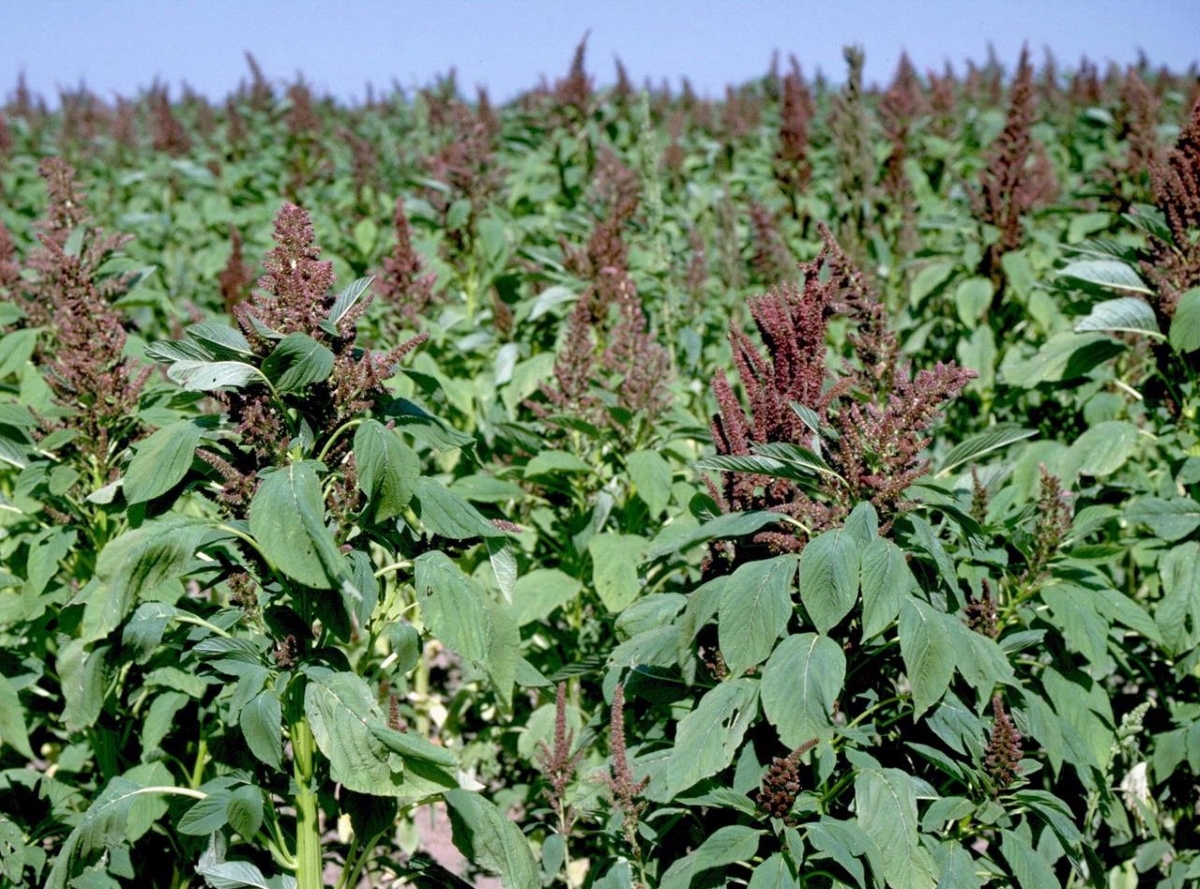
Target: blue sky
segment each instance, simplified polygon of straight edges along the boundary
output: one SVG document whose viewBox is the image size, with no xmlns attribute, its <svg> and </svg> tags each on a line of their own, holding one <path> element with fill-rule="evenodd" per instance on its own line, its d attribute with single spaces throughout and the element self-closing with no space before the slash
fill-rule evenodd
<svg viewBox="0 0 1200 889">
<path fill-rule="evenodd" d="M 368 81 L 385 90 L 394 81 L 406 88 L 427 84 L 454 66 L 464 91 L 485 84 L 496 102 L 566 72 L 575 44 L 590 29 L 587 67 L 599 83 L 612 82 L 615 58 L 621 58 L 634 81 L 688 78 L 699 93 L 719 97 L 726 83 L 744 81 L 765 72 L 774 49 L 797 55 L 807 75 L 819 68 L 836 80 L 844 71 L 840 48 L 858 42 L 866 48 L 868 81 L 888 81 L 903 47 L 921 71 L 951 62 L 959 72 L 968 57 L 983 62 L 989 40 L 1010 68 L 1026 40 L 1039 62 L 1045 45 L 1053 50 L 1062 68 L 1072 68 L 1083 54 L 1096 61 L 1133 62 L 1140 47 L 1152 61 L 1181 71 L 1200 56 L 1200 5 L 1193 0 L 1007 0 L 1003 3 L 968 0 L 758 0 L 590 0 L 583 2 L 540 0 L 391 0 L 123 0 L 0 0 L 0 95 L 10 94 L 22 69 L 31 88 L 49 99 L 82 81 L 100 96 L 131 95 L 158 77 L 176 92 L 184 81 L 212 98 L 223 98 L 247 73 L 243 52 L 249 49 L 270 78 L 289 81 L 300 70 L 317 90 L 347 101 L 363 98 Z"/>
</svg>

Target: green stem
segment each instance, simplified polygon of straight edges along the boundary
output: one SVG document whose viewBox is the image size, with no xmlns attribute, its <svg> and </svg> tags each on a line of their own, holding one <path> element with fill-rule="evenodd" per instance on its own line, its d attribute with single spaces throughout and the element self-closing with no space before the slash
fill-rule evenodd
<svg viewBox="0 0 1200 889">
<path fill-rule="evenodd" d="M 306 717 L 302 714 L 291 724 L 291 737 L 293 752 L 293 775 L 296 787 L 295 794 L 295 803 L 297 815 L 296 830 L 296 869 L 297 889 L 322 889 L 323 883 L 322 864 L 322 851 L 318 818 L 318 801 L 314 779 L 316 744 Z"/>
</svg>

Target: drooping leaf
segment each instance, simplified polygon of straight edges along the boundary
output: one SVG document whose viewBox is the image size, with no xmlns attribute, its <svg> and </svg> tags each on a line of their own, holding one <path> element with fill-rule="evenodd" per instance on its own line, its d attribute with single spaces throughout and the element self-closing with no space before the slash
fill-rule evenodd
<svg viewBox="0 0 1200 889">
<path fill-rule="evenodd" d="M 1200 349 L 1200 287 L 1195 287 L 1182 294 L 1176 306 L 1169 330 L 1169 343 L 1176 351 L 1186 353 Z"/>
<path fill-rule="evenodd" d="M 858 596 L 860 561 L 857 543 L 851 535 L 839 529 L 825 532 L 808 542 L 801 554 L 799 566 L 799 587 L 801 601 L 818 631 L 825 633 L 838 624 L 853 608 Z"/>
<path fill-rule="evenodd" d="M 282 712 L 281 703 L 276 692 L 268 688 L 260 692 L 241 709 L 239 723 L 248 747 L 257 758 L 270 767 L 278 769 L 282 761 Z"/>
<path fill-rule="evenodd" d="M 1023 387 L 1031 387 L 1042 383 L 1074 380 L 1084 376 L 1096 367 L 1124 351 L 1127 346 L 1099 333 L 1079 333 L 1067 331 L 1053 336 L 1032 356 L 1023 360 L 1005 361 L 1002 370 L 1004 379 L 1008 384 Z"/>
<path fill-rule="evenodd" d="M 855 806 L 859 825 L 881 851 L 887 852 L 882 857 L 884 877 L 889 887 L 896 889 L 933 889 L 935 881 L 930 871 L 931 860 L 920 846 L 917 804 L 912 778 L 902 770 L 891 768 L 867 768 L 859 771 L 855 779 Z"/>
<path fill-rule="evenodd" d="M 1057 889 L 1062 885 L 1055 875 L 1051 862 L 1034 849 L 1026 839 L 1012 830 L 1002 829 L 1000 833 L 1001 837 L 999 851 L 1008 865 L 1020 889 Z"/>
<path fill-rule="evenodd" d="M 546 619 L 551 612 L 574 599 L 582 589 L 580 581 L 555 568 L 537 568 L 517 578 L 513 593 L 513 606 L 519 626 Z"/>
<path fill-rule="evenodd" d="M 75 875 L 81 870 L 86 859 L 95 851 L 114 847 L 125 840 L 125 832 L 130 810 L 140 795 L 143 785 L 122 776 L 111 780 L 92 803 L 61 846 L 57 857 L 45 883 L 46 889 L 66 889 Z"/>
<path fill-rule="evenodd" d="M 504 533 L 480 514 L 478 510 L 464 499 L 452 492 L 437 480 L 423 475 L 414 483 L 414 494 L 418 503 L 421 521 L 430 533 L 456 540 L 492 537 L 503 537 Z"/>
<path fill-rule="evenodd" d="M 860 568 L 860 580 L 863 603 L 862 640 L 866 641 L 884 630 L 898 616 L 901 601 L 915 585 L 915 580 L 901 550 L 890 540 L 877 537 L 863 550 Z"/>
<path fill-rule="evenodd" d="M 1165 642 L 1175 652 L 1188 651 L 1200 643 L 1200 543 L 1190 541 L 1175 545 L 1160 557 L 1158 568 L 1164 594 L 1155 611 L 1155 618 Z"/>
<path fill-rule="evenodd" d="M 528 841 L 517 825 L 506 817 L 497 807 L 478 794 L 463 790 L 451 790 L 444 795 L 453 831 L 454 844 L 468 860 L 500 876 L 504 889 L 537 889 L 541 884 L 536 863 Z"/>
<path fill-rule="evenodd" d="M 384 522 L 401 514 L 413 495 L 415 483 L 420 474 L 420 460 L 414 451 L 392 430 L 375 420 L 366 420 L 355 431 L 353 448 L 357 473 L 357 485 L 368 499 L 367 514 L 373 522 Z"/>
<path fill-rule="evenodd" d="M 739 676 L 747 669 L 764 661 L 774 648 L 776 639 L 783 633 L 793 612 L 792 596 L 797 565 L 796 556 L 787 555 L 768 560 L 758 560 L 741 565 L 724 584 L 720 603 L 718 627 L 720 649 L 731 675 Z"/>
<path fill-rule="evenodd" d="M 188 326 L 185 332 L 193 341 L 201 345 L 207 352 L 209 357 L 216 360 L 249 361 L 256 361 L 256 355 L 248 340 L 238 329 L 213 321 L 205 321 Z"/>
<path fill-rule="evenodd" d="M 0 673 L 0 749 L 5 745 L 10 745 L 22 756 L 31 761 L 35 758 L 30 746 L 27 727 L 17 693 L 8 678 Z"/>
<path fill-rule="evenodd" d="M 695 709 L 680 720 L 677 728 L 675 742 L 667 768 L 666 779 L 672 797 L 703 779 L 716 774 L 731 764 L 740 747 L 744 734 L 757 714 L 759 686 L 756 680 L 741 678 L 722 683 L 705 694 Z"/>
<path fill-rule="evenodd" d="M 770 525 L 780 523 L 780 516 L 776 513 L 763 511 L 743 513 L 730 513 L 719 515 L 698 526 L 688 527 L 667 526 L 653 541 L 645 558 L 652 560 L 683 551 L 697 544 L 711 540 L 740 537 L 752 534 Z"/>
<path fill-rule="evenodd" d="M 338 590 L 349 578 L 349 572 L 331 531 L 326 527 L 323 494 L 313 463 L 305 461 L 289 464 L 265 476 L 250 505 L 249 514 L 250 530 L 267 558 L 283 574 L 309 587 Z"/>
<path fill-rule="evenodd" d="M 1113 420 L 1097 423 L 1082 434 L 1072 443 L 1060 465 L 1064 475 L 1068 477 L 1078 474 L 1100 477 L 1111 475 L 1125 463 L 1134 450 L 1138 437 L 1137 427 L 1126 421 Z"/>
<path fill-rule="evenodd" d="M 356 279 L 342 290 L 335 299 L 327 315 L 326 320 L 336 327 L 346 315 L 362 298 L 374 280 L 373 276 Z"/>
<path fill-rule="evenodd" d="M 829 637 L 810 633 L 803 633 L 785 638 L 774 651 L 763 669 L 761 694 L 764 713 L 777 730 L 784 745 L 792 749 L 814 738 L 825 738 L 831 731 L 834 706 L 843 686 L 846 670 L 846 658 L 841 646 Z"/>
<path fill-rule="evenodd" d="M 670 464 L 657 451 L 641 450 L 630 454 L 626 460 L 626 466 L 633 482 L 638 496 L 646 505 L 651 516 L 658 516 L 666 507 L 670 498 L 671 490 L 672 472 Z"/>
<path fill-rule="evenodd" d="M 158 430 L 138 444 L 124 476 L 123 490 L 126 501 L 131 504 L 147 501 L 166 493 L 183 479 L 191 466 L 196 447 L 200 441 L 201 429 L 194 421 L 178 421 Z"/>
<path fill-rule="evenodd" d="M 948 632 L 945 623 L 947 616 L 916 597 L 906 597 L 901 604 L 898 631 L 902 658 L 912 691 L 915 715 L 920 715 L 937 701 L 947 689 L 954 670 L 956 656 L 952 634 Z"/>
<path fill-rule="evenodd" d="M 660 889 L 689 889 L 695 876 L 705 870 L 723 869 L 740 862 L 747 862 L 755 856 L 763 831 L 743 825 L 728 825 L 717 829 L 691 853 L 671 865 L 661 878 Z"/>
</svg>

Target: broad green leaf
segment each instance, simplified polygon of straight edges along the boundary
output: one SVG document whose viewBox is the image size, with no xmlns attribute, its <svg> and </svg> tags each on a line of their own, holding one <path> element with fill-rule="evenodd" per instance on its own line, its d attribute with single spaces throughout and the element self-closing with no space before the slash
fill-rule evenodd
<svg viewBox="0 0 1200 889">
<path fill-rule="evenodd" d="M 215 361 L 182 359 L 174 362 L 167 372 L 169 378 L 189 391 L 211 391 L 223 388 L 240 388 L 252 382 L 267 379 L 259 369 L 249 364 L 236 361 Z"/>
<path fill-rule="evenodd" d="M 670 464 L 656 451 L 641 450 L 630 454 L 626 460 L 626 467 L 634 484 L 637 495 L 646 505 L 652 517 L 657 517 L 666 507 L 669 501 L 671 492 L 672 472 Z"/>
<path fill-rule="evenodd" d="M 436 479 L 421 475 L 414 484 L 414 494 L 418 503 L 421 521 L 429 533 L 456 540 L 462 540 L 485 537 L 503 537 L 504 533 L 480 514 L 478 510 L 461 497 L 452 492 Z"/>
<path fill-rule="evenodd" d="M 752 877 L 747 885 L 747 889 L 800 889 L 800 884 L 797 878 L 792 872 L 786 858 L 783 853 L 777 852 L 755 867 Z"/>
<path fill-rule="evenodd" d="M 1130 264 L 1116 259 L 1084 259 L 1071 262 L 1057 274 L 1061 277 L 1100 286 L 1108 289 L 1133 292 L 1149 295 L 1153 292 L 1146 284 Z"/>
<path fill-rule="evenodd" d="M 801 553 L 799 569 L 799 582 L 800 598 L 818 632 L 825 633 L 838 624 L 852 609 L 857 599 L 860 563 L 857 543 L 850 535 L 840 530 L 831 530 L 809 541 Z"/>
<path fill-rule="evenodd" d="M 934 857 L 940 867 L 939 889 L 983 889 L 984 884 L 977 874 L 977 867 L 970 853 L 956 840 L 944 841 L 934 848 Z"/>
<path fill-rule="evenodd" d="M 82 639 L 72 639 L 59 649 L 56 661 L 56 667 L 61 683 L 65 704 L 62 715 L 63 722 L 69 731 L 79 731 L 94 724 L 103 707 L 107 670 L 108 646 L 100 645 L 91 648 Z"/>
<path fill-rule="evenodd" d="M 1074 329 L 1078 332 L 1100 331 L 1107 332 L 1126 332 L 1142 334 L 1161 339 L 1164 338 L 1153 310 L 1145 300 L 1134 297 L 1124 297 L 1095 304 L 1089 315 L 1077 322 Z"/>
<path fill-rule="evenodd" d="M 1180 298 L 1170 325 L 1169 336 L 1170 345 L 1178 352 L 1186 353 L 1200 349 L 1200 287 L 1195 287 L 1185 292 Z"/>
<path fill-rule="evenodd" d="M 886 629 L 898 616 L 901 602 L 915 586 L 915 580 L 901 550 L 889 540 L 877 537 L 863 550 L 860 567 L 860 580 L 863 603 L 862 641 L 866 641 Z"/>
<path fill-rule="evenodd" d="M 227 804 L 226 811 L 228 822 L 243 838 L 253 841 L 262 824 L 263 816 L 263 794 L 256 786 L 242 785 L 231 792 Z"/>
<path fill-rule="evenodd" d="M 588 543 L 588 550 L 592 559 L 592 578 L 594 587 L 602 602 L 610 613 L 619 613 L 637 598 L 641 589 L 638 567 L 644 557 L 645 541 L 640 536 L 605 532 L 593 536 Z"/>
<path fill-rule="evenodd" d="M 470 862 L 500 876 L 504 889 L 537 889 L 541 884 L 536 863 L 528 841 L 518 826 L 510 820 L 494 805 L 478 794 L 464 790 L 451 790 L 444 795 L 453 831 L 454 844 Z"/>
<path fill-rule="evenodd" d="M 142 784 L 123 777 L 118 777 L 111 780 L 92 803 L 61 846 L 57 857 L 45 883 L 46 889 L 67 889 L 72 877 L 81 870 L 85 859 L 98 850 L 114 847 L 125 841 L 125 832 L 130 810 L 142 791 Z"/>
<path fill-rule="evenodd" d="M 1003 378 L 1008 384 L 1028 388 L 1042 383 L 1074 380 L 1084 376 L 1096 367 L 1125 350 L 1125 345 L 1099 333 L 1078 333 L 1067 331 L 1053 336 L 1030 358 L 1011 361 L 1006 359 L 1002 367 Z M 1009 354 L 1016 354 L 1014 349 Z"/>
<path fill-rule="evenodd" d="M 519 633 L 515 617 L 508 608 L 492 602 L 470 577 L 464 574 L 452 560 L 439 550 L 421 554 L 414 562 L 414 585 L 423 620 L 436 637 L 450 648 L 485 671 L 505 707 L 510 701 L 515 675 Z"/>
<path fill-rule="evenodd" d="M 885 878 L 889 887 L 896 889 L 933 889 L 934 880 L 929 871 L 928 855 L 919 846 L 918 816 L 916 799 L 911 776 L 898 769 L 861 769 L 855 779 L 855 808 L 859 825 L 884 854 L 882 858 Z"/>
<path fill-rule="evenodd" d="M 176 826 L 180 833 L 192 836 L 205 836 L 220 830 L 228 823 L 228 804 L 232 793 L 228 788 L 212 790 L 208 795 L 191 806 L 180 819 Z"/>
<path fill-rule="evenodd" d="M 413 801 L 428 799 L 458 785 L 450 772 L 425 758 L 411 759 L 380 738 L 389 732 L 373 693 L 362 678 L 354 674 L 320 667 L 309 667 L 304 670 L 308 680 L 305 689 L 304 708 L 314 739 L 329 762 L 331 779 L 356 792 Z"/>
<path fill-rule="evenodd" d="M 670 524 L 654 539 L 646 558 L 652 560 L 684 551 L 692 546 L 714 539 L 725 539 L 750 535 L 766 527 L 780 522 L 780 516 L 776 513 L 763 511 L 757 512 L 722 514 L 698 526 L 681 528 Z"/>
<path fill-rule="evenodd" d="M 909 296 L 909 304 L 913 307 L 918 306 L 926 297 L 940 288 L 952 276 L 956 264 L 948 260 L 938 260 L 929 263 L 922 267 L 913 280 Z"/>
<path fill-rule="evenodd" d="M 278 770 L 282 761 L 282 710 L 279 698 L 274 690 L 268 688 L 260 692 L 241 709 L 239 723 L 248 747 L 257 758 L 267 765 Z"/>
<path fill-rule="evenodd" d="M 202 346 L 211 358 L 218 360 L 247 361 L 256 361 L 256 355 L 249 342 L 240 330 L 214 321 L 204 321 L 190 326 L 184 331 L 191 339 Z"/>
<path fill-rule="evenodd" d="M 1200 644 L 1200 543 L 1191 541 L 1175 545 L 1159 558 L 1158 570 L 1161 580 L 1163 595 L 1155 610 L 1155 620 L 1166 643 L 1173 652 L 1179 653 L 1187 651 Z"/>
<path fill-rule="evenodd" d="M 991 306 L 994 290 L 994 285 L 990 279 L 979 277 L 972 277 L 961 282 L 955 290 L 955 306 L 959 319 L 969 328 L 974 328 L 984 316 L 987 309 Z"/>
<path fill-rule="evenodd" d="M 1018 426 L 998 425 L 971 437 L 957 445 L 945 456 L 941 467 L 937 473 L 937 477 L 945 477 L 957 468 L 986 454 L 1037 434 L 1036 430 L 1024 429 Z"/>
<path fill-rule="evenodd" d="M 877 873 L 882 872 L 880 851 L 871 838 L 854 821 L 842 821 L 823 815 L 818 822 L 810 822 L 805 825 L 805 836 L 809 844 L 819 853 L 837 863 L 855 878 L 857 886 L 874 885 L 867 882 L 863 860 L 869 862 Z"/>
<path fill-rule="evenodd" d="M 704 778 L 714 775 L 730 765 L 741 746 L 743 736 L 757 714 L 759 686 L 756 680 L 741 678 L 722 683 L 706 693 L 695 708 L 680 720 L 676 732 L 675 744 L 667 765 L 666 780 L 672 797 L 685 790 Z"/>
<path fill-rule="evenodd" d="M 1137 427 L 1126 421 L 1113 420 L 1099 423 L 1091 427 L 1076 439 L 1062 458 L 1060 464 L 1064 477 L 1073 477 L 1078 474 L 1099 477 L 1110 475 L 1122 466 L 1133 452 L 1138 438 Z"/>
<path fill-rule="evenodd" d="M 420 474 L 420 460 L 414 451 L 392 430 L 375 420 L 367 420 L 356 428 L 353 447 L 358 487 L 368 498 L 367 514 L 372 522 L 384 522 L 401 514 L 412 497 L 415 483 Z"/>
<path fill-rule="evenodd" d="M 728 873 L 728 866 L 739 863 L 748 863 L 756 854 L 763 831 L 742 825 L 728 825 L 718 829 L 709 836 L 693 852 L 672 864 L 664 874 L 659 885 L 661 889 L 689 889 L 695 875 L 707 870 L 722 868 L 724 873 Z"/>
<path fill-rule="evenodd" d="M 1000 835 L 999 851 L 1006 862 L 1020 889 L 1056 889 L 1062 885 L 1056 876 L 1051 862 L 1036 851 L 1023 836 L 1013 831 L 1002 828 Z"/>
<path fill-rule="evenodd" d="M 28 732 L 23 711 L 17 693 L 7 677 L 0 673 L 0 749 L 5 745 L 9 745 L 16 749 L 19 754 L 29 760 L 34 760 L 34 754 L 29 743 Z"/>
<path fill-rule="evenodd" d="M 1153 532 L 1168 542 L 1174 542 L 1187 536 L 1200 527 L 1200 502 L 1186 497 L 1178 497 L 1167 499 L 1147 496 L 1138 498 L 1124 509 L 1124 518 L 1131 522 L 1141 522 L 1150 527 Z"/>
<path fill-rule="evenodd" d="M 575 301 L 579 295 L 565 286 L 556 285 L 548 288 L 540 293 L 534 301 L 529 314 L 529 320 L 533 321 L 545 314 L 555 307 L 565 303 Z"/>
<path fill-rule="evenodd" d="M 902 658 L 912 691 L 914 712 L 914 718 L 919 716 L 940 699 L 948 687 L 958 654 L 954 648 L 952 632 L 948 632 L 945 622 L 953 619 L 915 597 L 906 597 L 901 604 L 898 631 Z"/>
<path fill-rule="evenodd" d="M 313 463 L 306 461 L 287 465 L 265 476 L 250 505 L 249 514 L 250 530 L 268 560 L 285 575 L 300 583 L 313 588 L 337 590 L 350 581 L 348 567 L 325 520 L 323 493 Z"/>
<path fill-rule="evenodd" d="M 126 500 L 130 505 L 150 500 L 165 493 L 183 480 L 192 464 L 193 457 L 201 436 L 201 428 L 194 421 L 180 421 L 161 428 L 138 444 L 124 476 L 123 492 Z"/>
<path fill-rule="evenodd" d="M 555 476 L 566 473 L 589 472 L 592 468 L 576 455 L 561 451 L 545 450 L 534 456 L 524 467 L 523 474 L 525 478 L 533 478 L 538 476 L 547 475 Z"/>
<path fill-rule="evenodd" d="M 198 874 L 214 889 L 241 889 L 245 886 L 254 889 L 294 889 L 295 883 L 294 878 L 288 877 L 267 878 L 256 865 L 246 861 L 231 861 L 217 862 L 207 861 L 202 858 L 196 869 Z"/>
<path fill-rule="evenodd" d="M 305 333 L 293 332 L 284 337 L 262 364 L 262 372 L 274 385 L 278 392 L 300 392 L 309 385 L 326 380 L 333 370 L 335 359 L 332 351 Z"/>
<path fill-rule="evenodd" d="M 786 637 L 774 651 L 763 669 L 761 693 L 763 708 L 768 720 L 776 727 L 784 746 L 793 749 L 814 738 L 823 738 L 830 734 L 834 707 L 842 690 L 846 672 L 846 658 L 841 646 L 829 637 L 808 633 Z"/>
<path fill-rule="evenodd" d="M 574 599 L 582 591 L 582 583 L 556 568 L 537 568 L 517 578 L 513 592 L 513 606 L 518 624 L 523 626 L 532 622 L 545 620 L 551 612 Z"/>
<path fill-rule="evenodd" d="M 89 642 L 108 637 L 128 615 L 139 597 L 156 592 L 166 583 L 176 581 L 189 565 L 204 534 L 205 526 L 194 520 L 178 516 L 169 517 L 149 522 L 110 541 L 101 552 L 96 562 L 96 578 L 79 595 L 85 606 L 81 636 L 82 641 Z"/>
<path fill-rule="evenodd" d="M 792 596 L 797 565 L 796 556 L 786 555 L 772 559 L 749 562 L 738 568 L 723 586 L 718 622 L 719 646 L 730 674 L 735 677 L 765 660 L 774 648 L 776 639 L 783 633 L 793 612 Z"/>
<path fill-rule="evenodd" d="M 36 345 L 39 331 L 37 328 L 23 328 L 6 334 L 0 338 L 0 379 L 4 379 L 10 375 L 19 372 L 29 361 Z"/>
</svg>

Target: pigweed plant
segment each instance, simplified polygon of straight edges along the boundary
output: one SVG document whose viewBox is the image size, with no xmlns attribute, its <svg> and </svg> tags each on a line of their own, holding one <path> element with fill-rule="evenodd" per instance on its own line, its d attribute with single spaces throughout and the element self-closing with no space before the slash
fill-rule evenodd
<svg viewBox="0 0 1200 889">
<path fill-rule="evenodd" d="M 503 886 L 509 889 L 1080 887 L 1182 889 L 1199 881 L 1200 447 L 1196 432 L 1200 306 L 1200 96 L 1194 72 L 1020 59 L 923 72 L 903 57 L 885 89 L 864 82 L 865 49 L 846 50 L 847 78 L 836 87 L 792 57 L 713 102 L 684 85 L 598 87 L 581 42 L 565 72 L 502 106 L 461 96 L 453 74 L 411 95 L 385 90 L 345 108 L 302 79 L 275 81 L 249 56 L 247 81 L 220 102 L 159 84 L 115 103 L 78 87 L 50 107 L 19 80 L 0 114 L 0 886 L 67 887 Z"/>
</svg>

